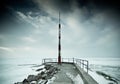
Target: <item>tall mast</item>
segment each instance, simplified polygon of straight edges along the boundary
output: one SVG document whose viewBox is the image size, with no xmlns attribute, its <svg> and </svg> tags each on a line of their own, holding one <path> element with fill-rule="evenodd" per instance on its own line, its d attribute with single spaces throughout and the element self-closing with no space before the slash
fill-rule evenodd
<svg viewBox="0 0 120 84">
<path fill-rule="evenodd" d="M 59 14 L 59 26 L 58 33 L 59 31 L 58 36 L 58 41 L 59 39 L 58 44 L 58 64 L 61 64 L 61 30 L 60 17 L 60 11 Z"/>
</svg>

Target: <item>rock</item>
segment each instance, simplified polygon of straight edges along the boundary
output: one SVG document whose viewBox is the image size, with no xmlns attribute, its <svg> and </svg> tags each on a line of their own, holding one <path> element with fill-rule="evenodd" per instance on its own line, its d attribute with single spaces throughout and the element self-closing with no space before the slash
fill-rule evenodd
<svg viewBox="0 0 120 84">
<path fill-rule="evenodd" d="M 42 78 L 41 75 L 37 75 L 36 77 L 35 75 L 35 79 L 36 81 Z"/>
<path fill-rule="evenodd" d="M 29 81 L 26 79 L 24 79 L 22 83 L 23 84 L 29 84 Z"/>
<path fill-rule="evenodd" d="M 42 79 L 46 79 L 46 78 L 48 75 L 47 74 L 43 74 L 42 77 Z"/>
<path fill-rule="evenodd" d="M 35 75 L 29 75 L 27 79 L 29 82 L 34 81 L 36 81 L 36 79 Z"/>
<path fill-rule="evenodd" d="M 42 75 L 46 73 L 42 71 L 40 74 Z"/>
<path fill-rule="evenodd" d="M 18 83 L 13 83 L 16 84 L 24 84 L 21 82 L 16 82 Z"/>
<path fill-rule="evenodd" d="M 24 79 L 23 82 L 18 82 L 14 84 L 37 84 L 37 82 L 41 81 L 41 83 L 38 83 L 38 84 L 46 84 L 48 79 L 51 79 L 54 76 L 54 74 L 56 74 L 60 69 L 58 69 L 58 67 L 55 67 L 49 64 L 46 64 L 44 68 L 40 68 L 35 71 L 39 71 L 42 70 L 41 73 L 37 74 L 37 75 L 28 75 L 27 79 Z M 44 69 L 44 72 L 43 69 Z M 44 68 L 46 68 L 44 69 Z M 45 70 L 46 69 L 46 70 Z"/>
<path fill-rule="evenodd" d="M 48 75 L 52 74 L 54 71 L 54 67 L 51 67 L 48 71 Z"/>
<path fill-rule="evenodd" d="M 40 84 L 45 84 L 49 81 L 47 80 L 41 80 L 37 83 Z"/>
<path fill-rule="evenodd" d="M 37 82 L 36 81 L 32 81 L 32 82 L 29 83 L 31 84 L 37 84 Z"/>
<path fill-rule="evenodd" d="M 45 69 L 48 70 L 52 67 L 51 65 L 47 64 L 46 66 L 45 64 Z"/>
<path fill-rule="evenodd" d="M 40 71 L 44 69 L 42 68 L 38 69 L 35 71 Z"/>
</svg>

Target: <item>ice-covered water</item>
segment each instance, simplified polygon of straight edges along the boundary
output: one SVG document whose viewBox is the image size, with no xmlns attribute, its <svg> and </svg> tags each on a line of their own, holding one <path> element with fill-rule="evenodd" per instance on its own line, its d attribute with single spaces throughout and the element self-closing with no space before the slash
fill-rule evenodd
<svg viewBox="0 0 120 84">
<path fill-rule="evenodd" d="M 1 59 L 0 62 L 0 84 L 14 84 L 16 82 L 24 81 L 22 80 L 25 78 L 30 74 L 37 74 L 37 72 L 35 71 L 33 66 L 36 66 L 37 64 L 41 64 L 41 59 L 37 59 L 31 58 L 33 59 L 26 59 L 28 58 L 24 59 L 23 58 L 19 59 L 13 58 L 10 58 L 6 59 Z"/>
<path fill-rule="evenodd" d="M 38 65 L 40 65 L 42 60 L 41 58 L 28 58 L 30 59 L 26 58 L 27 59 L 20 58 L 22 59 L 18 58 L 20 59 L 16 58 L 9 58 L 5 59 L 0 59 L 0 84 L 14 84 L 16 82 L 21 81 L 29 75 L 27 74 L 37 74 L 34 69 L 33 66 Z M 89 59 L 90 67 L 93 71 L 100 71 L 105 73 L 111 76 L 116 78 L 117 80 L 118 78 L 118 84 L 120 84 L 120 58 L 93 58 L 95 59 L 91 58 L 86 58 L 88 61 Z"/>
<path fill-rule="evenodd" d="M 105 77 L 111 77 L 113 79 L 114 83 L 115 84 L 120 84 L 120 58 L 96 58 L 92 59 L 89 59 L 90 63 L 90 68 L 95 72 L 99 72 L 103 74 L 104 75 L 105 73 Z"/>
</svg>

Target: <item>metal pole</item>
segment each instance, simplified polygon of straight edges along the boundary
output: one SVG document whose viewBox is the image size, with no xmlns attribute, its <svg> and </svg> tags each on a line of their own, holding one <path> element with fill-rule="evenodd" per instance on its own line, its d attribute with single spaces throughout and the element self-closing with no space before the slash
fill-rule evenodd
<svg viewBox="0 0 120 84">
<path fill-rule="evenodd" d="M 83 64 L 82 62 L 83 66 L 83 71 L 84 69 L 84 60 L 82 60 Z"/>
<path fill-rule="evenodd" d="M 87 74 L 88 72 L 89 66 L 89 62 L 87 60 Z"/>
<path fill-rule="evenodd" d="M 73 59 L 73 64 L 74 62 L 74 57 Z"/>
<path fill-rule="evenodd" d="M 59 41 L 58 42 L 58 64 L 61 64 L 61 30 L 60 17 L 60 11 L 59 13 L 59 31 L 58 35 L 59 33 L 58 37 Z"/>
<path fill-rule="evenodd" d="M 44 58 L 44 62 L 45 64 L 45 60 Z"/>
</svg>

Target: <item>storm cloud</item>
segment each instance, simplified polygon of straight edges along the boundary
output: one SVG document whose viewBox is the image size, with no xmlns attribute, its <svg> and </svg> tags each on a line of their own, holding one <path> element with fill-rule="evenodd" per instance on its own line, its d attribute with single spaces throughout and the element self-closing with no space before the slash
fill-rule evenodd
<svg viewBox="0 0 120 84">
<path fill-rule="evenodd" d="M 28 52 L 26 51 L 31 51 L 31 55 L 36 53 L 38 55 L 42 54 L 48 56 L 49 53 L 55 56 L 56 56 L 57 52 L 57 34 L 58 20 L 58 16 L 59 10 L 61 14 L 62 34 L 62 43 L 63 55 L 72 57 L 74 55 L 78 56 L 79 55 L 85 57 L 83 56 L 90 57 L 105 57 L 103 56 L 110 57 L 119 57 L 119 51 L 120 47 L 119 42 L 120 34 L 119 36 L 120 30 L 120 18 L 119 20 L 120 13 L 120 9 L 119 5 L 120 5 L 117 0 L 1 0 L 0 3 L 0 37 L 1 41 L 0 46 L 1 52 L 6 50 L 6 52 L 11 51 L 16 51 L 11 53 L 21 53 L 22 51 L 22 55 L 26 54 Z M 48 53 L 47 55 L 46 52 Z"/>
</svg>

